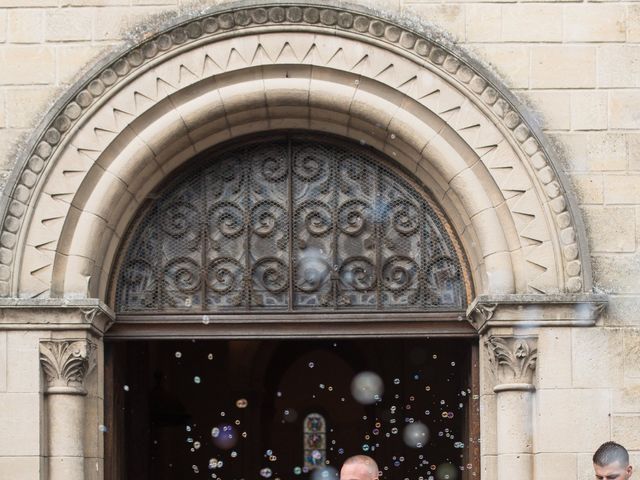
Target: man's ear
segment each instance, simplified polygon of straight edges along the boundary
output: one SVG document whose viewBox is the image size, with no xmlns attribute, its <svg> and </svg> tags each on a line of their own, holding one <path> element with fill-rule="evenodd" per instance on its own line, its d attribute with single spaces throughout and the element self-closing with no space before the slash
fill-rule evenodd
<svg viewBox="0 0 640 480">
<path fill-rule="evenodd" d="M 627 478 L 631 477 L 632 473 L 633 473 L 633 469 L 632 465 L 629 465 L 626 470 L 627 472 Z"/>
</svg>

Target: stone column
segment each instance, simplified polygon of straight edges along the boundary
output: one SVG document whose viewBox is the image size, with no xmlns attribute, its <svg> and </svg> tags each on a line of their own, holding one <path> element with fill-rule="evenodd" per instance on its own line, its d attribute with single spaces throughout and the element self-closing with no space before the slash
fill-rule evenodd
<svg viewBox="0 0 640 480">
<path fill-rule="evenodd" d="M 497 380 L 494 390 L 496 397 L 497 417 L 496 422 L 497 466 L 498 480 L 533 480 L 533 417 L 532 402 L 535 389 L 533 379 L 537 357 L 537 338 L 530 336 L 501 336 L 489 335 L 485 341 L 489 360 Z"/>
<path fill-rule="evenodd" d="M 48 430 L 48 480 L 85 480 L 84 461 L 85 397 L 87 393 L 85 386 L 85 378 L 94 364 L 95 344 L 88 339 L 41 340 L 40 347 L 40 360 L 45 376 L 45 389 Z"/>
</svg>

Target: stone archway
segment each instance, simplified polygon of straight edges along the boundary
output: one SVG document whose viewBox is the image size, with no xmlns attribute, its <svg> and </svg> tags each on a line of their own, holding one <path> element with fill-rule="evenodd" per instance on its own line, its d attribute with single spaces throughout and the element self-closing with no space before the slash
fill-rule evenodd
<svg viewBox="0 0 640 480">
<path fill-rule="evenodd" d="M 84 358 L 79 377 L 50 379 L 48 394 L 60 395 L 59 382 L 74 384 L 68 394 L 84 394 L 82 383 L 92 348 L 80 348 L 73 328 L 86 330 L 85 337 L 101 337 L 113 315 L 104 302 L 119 243 L 147 194 L 192 156 L 217 144 L 246 134 L 292 128 L 330 133 L 369 144 L 407 168 L 433 193 L 459 234 L 470 262 L 477 299 L 468 311 L 471 322 L 488 340 L 483 365 L 493 358 L 497 377 L 481 376 L 486 403 L 521 419 L 517 432 L 489 417 L 482 427 L 497 432 L 496 444 L 482 444 L 487 478 L 532 478 L 529 397 L 533 392 L 537 329 L 546 325 L 593 325 L 605 299 L 591 295 L 589 257 L 582 224 L 561 174 L 538 131 L 512 96 L 464 55 L 424 34 L 366 12 L 328 7 L 279 4 L 222 10 L 186 21 L 151 37 L 102 65 L 63 99 L 37 134 L 5 190 L 0 237 L 0 290 L 5 306 L 20 307 L 15 324 L 25 323 L 23 307 L 43 306 L 60 312 L 59 338 L 79 354 L 53 357 L 48 352 L 65 350 L 43 343 L 44 365 Z M 77 456 L 83 445 L 60 450 L 60 458 Z M 82 478 L 80 465 L 71 478 Z M 83 423 L 76 417 L 70 426 Z"/>
<path fill-rule="evenodd" d="M 25 298 L 48 296 L 100 297 L 104 288 L 115 246 L 142 196 L 174 168 L 198 151 L 240 134 L 290 126 L 332 132 L 366 142 L 397 158 L 432 189 L 457 224 L 472 262 L 479 293 L 549 293 L 590 291 L 591 281 L 581 223 L 559 174 L 536 132 L 503 91 L 463 57 L 400 26 L 364 14 L 329 8 L 272 6 L 225 12 L 186 22 L 136 46 L 83 83 L 46 126 L 8 188 L 0 255 L 3 294 Z"/>
</svg>

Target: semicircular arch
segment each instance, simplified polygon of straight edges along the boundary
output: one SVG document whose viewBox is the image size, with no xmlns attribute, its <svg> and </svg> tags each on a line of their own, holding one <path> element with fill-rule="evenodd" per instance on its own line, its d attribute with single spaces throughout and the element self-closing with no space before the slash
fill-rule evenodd
<svg viewBox="0 0 640 480">
<path fill-rule="evenodd" d="M 105 297 L 107 282 L 122 235 L 143 200 L 167 176 L 198 153 L 217 144 L 255 132 L 292 128 L 332 133 L 370 144 L 414 173 L 436 197 L 458 231 L 470 261 L 477 293 L 546 293 L 590 291 L 591 279 L 581 222 L 563 181 L 534 126 L 527 123 L 510 96 L 460 54 L 397 24 L 359 12 L 290 4 L 216 12 L 184 22 L 137 45 L 79 86 L 75 95 L 59 107 L 7 187 L 0 255 L 0 286 L 5 296 Z"/>
</svg>

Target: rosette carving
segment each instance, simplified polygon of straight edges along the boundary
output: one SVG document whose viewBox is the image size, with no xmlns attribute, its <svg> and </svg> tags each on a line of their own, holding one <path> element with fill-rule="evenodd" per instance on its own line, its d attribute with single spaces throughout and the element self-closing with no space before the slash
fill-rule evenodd
<svg viewBox="0 0 640 480">
<path fill-rule="evenodd" d="M 88 340 L 49 340 L 40 342 L 40 361 L 46 378 L 45 393 L 53 393 L 86 394 L 85 381 L 87 375 L 94 365 L 96 345 Z"/>
</svg>

